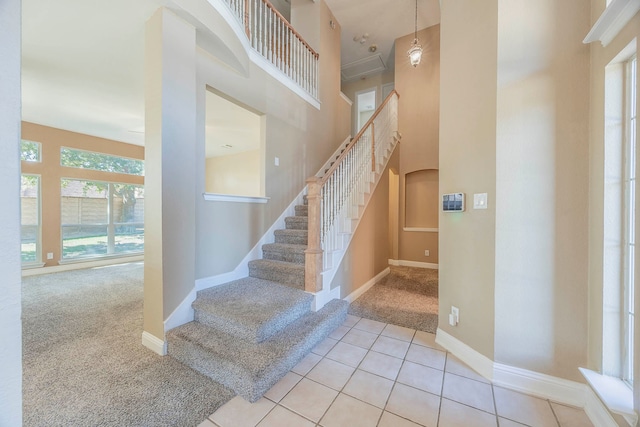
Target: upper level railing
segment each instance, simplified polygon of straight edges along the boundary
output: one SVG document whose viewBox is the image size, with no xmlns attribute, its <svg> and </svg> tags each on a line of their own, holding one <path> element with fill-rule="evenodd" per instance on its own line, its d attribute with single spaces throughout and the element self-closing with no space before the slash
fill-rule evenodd
<svg viewBox="0 0 640 427">
<path fill-rule="evenodd" d="M 323 270 L 322 253 L 340 249 L 340 226 L 337 222 L 339 218 L 357 218 L 364 193 L 371 191 L 369 187 L 374 181 L 376 173 L 380 173 L 387 150 L 393 147 L 396 140 L 398 128 L 398 94 L 394 89 L 322 177 L 312 177 L 307 180 L 308 190 L 308 245 L 305 262 L 305 291 L 314 292 L 321 290 L 320 274 Z"/>
<path fill-rule="evenodd" d="M 316 99 L 318 98 L 318 62 L 319 54 L 314 51 L 302 37 L 276 9 L 268 0 L 224 0 L 230 8 L 244 29 L 253 49 L 270 62 Z"/>
</svg>

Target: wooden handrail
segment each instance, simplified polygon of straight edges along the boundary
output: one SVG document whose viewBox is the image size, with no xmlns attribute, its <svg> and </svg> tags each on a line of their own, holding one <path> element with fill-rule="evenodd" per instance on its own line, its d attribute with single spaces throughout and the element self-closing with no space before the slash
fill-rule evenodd
<svg viewBox="0 0 640 427">
<path fill-rule="evenodd" d="M 319 57 L 319 55 L 304 39 L 293 27 L 283 15 L 271 4 L 269 0 L 261 0 L 264 4 L 274 12 L 289 29 L 303 44 L 311 53 L 317 60 Z"/>
<path fill-rule="evenodd" d="M 332 166 L 328 170 L 321 179 L 320 184 L 323 185 L 325 184 L 331 175 L 337 168 L 342 161 L 355 144 L 368 128 L 390 100 L 395 93 L 399 98 L 400 96 L 396 90 L 394 89 L 385 99 L 372 116 L 365 124 L 355 137 L 350 141 L 346 148 L 336 160 Z"/>
</svg>

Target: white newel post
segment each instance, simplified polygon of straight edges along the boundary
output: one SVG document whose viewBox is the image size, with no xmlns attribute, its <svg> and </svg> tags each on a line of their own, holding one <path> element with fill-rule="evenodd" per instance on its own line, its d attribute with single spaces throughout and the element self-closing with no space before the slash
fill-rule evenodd
<svg viewBox="0 0 640 427">
<path fill-rule="evenodd" d="M 143 344 L 160 354 L 167 353 L 164 341 L 164 321 L 193 288 L 195 280 L 195 217 L 196 89 L 196 34 L 194 28 L 167 9 L 161 7 L 146 23 L 145 66 L 145 253 L 144 284 L 144 321 Z"/>
</svg>

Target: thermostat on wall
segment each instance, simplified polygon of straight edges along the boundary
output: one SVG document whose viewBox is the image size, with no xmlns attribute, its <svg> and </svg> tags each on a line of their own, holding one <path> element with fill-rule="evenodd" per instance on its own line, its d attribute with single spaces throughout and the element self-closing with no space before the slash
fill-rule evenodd
<svg viewBox="0 0 640 427">
<path fill-rule="evenodd" d="M 460 212 L 464 211 L 465 207 L 465 198 L 464 193 L 452 193 L 448 194 L 443 194 L 442 199 L 442 206 L 443 212 Z"/>
</svg>

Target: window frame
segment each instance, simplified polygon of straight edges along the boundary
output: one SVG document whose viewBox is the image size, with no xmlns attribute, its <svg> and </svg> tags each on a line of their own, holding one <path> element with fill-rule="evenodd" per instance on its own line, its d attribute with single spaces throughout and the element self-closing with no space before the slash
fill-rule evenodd
<svg viewBox="0 0 640 427">
<path fill-rule="evenodd" d="M 626 61 L 624 66 L 625 80 L 624 100 L 625 104 L 624 142 L 625 148 L 625 174 L 624 179 L 625 191 L 624 246 L 624 279 L 622 292 L 621 323 L 622 345 L 621 352 L 621 378 L 629 387 L 633 388 L 634 374 L 634 332 L 635 314 L 634 310 L 635 298 L 635 232 L 636 218 L 635 209 L 636 205 L 637 139 L 636 131 L 637 121 L 636 101 L 637 75 L 637 55 L 634 55 Z"/>
<path fill-rule="evenodd" d="M 35 246 L 36 244 L 35 260 L 31 261 L 22 261 L 22 239 L 21 242 L 21 265 L 25 268 L 42 266 L 42 196 L 41 198 L 42 179 L 40 174 L 26 173 L 21 173 L 21 191 L 22 189 L 22 179 L 26 176 L 34 177 L 37 179 L 36 198 L 36 207 L 37 211 L 36 216 L 37 220 Z M 21 216 L 22 218 L 22 195 L 20 196 L 21 202 L 20 206 L 21 210 Z M 22 228 L 24 225 L 21 218 L 21 240 L 22 238 Z"/>
</svg>

